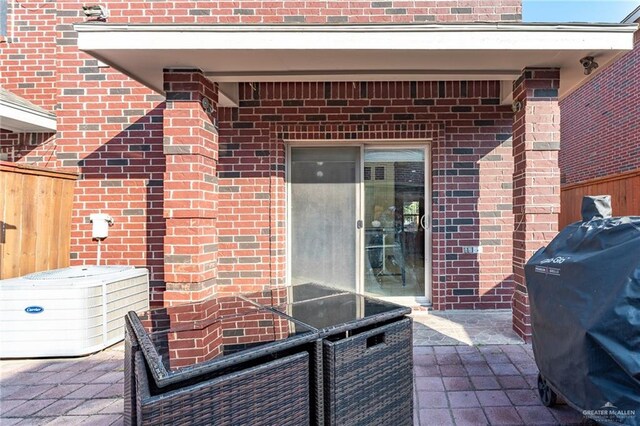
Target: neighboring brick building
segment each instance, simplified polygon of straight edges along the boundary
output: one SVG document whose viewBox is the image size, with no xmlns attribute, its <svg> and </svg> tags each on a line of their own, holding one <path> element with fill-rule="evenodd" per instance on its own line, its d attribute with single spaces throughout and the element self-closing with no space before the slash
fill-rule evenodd
<svg viewBox="0 0 640 426">
<path fill-rule="evenodd" d="M 528 305 L 521 265 L 555 234 L 559 199 L 558 149 L 559 145 L 558 100 L 564 90 L 581 83 L 580 57 L 597 51 L 602 67 L 618 52 L 630 49 L 631 29 L 624 26 L 530 26 L 521 23 L 521 0 L 337 2 L 318 1 L 246 2 L 188 2 L 124 0 L 104 2 L 109 14 L 106 23 L 86 21 L 81 2 L 9 2 L 6 42 L 2 44 L 1 86 L 12 94 L 56 116 L 56 133 L 35 127 L 16 133 L 1 125 L 0 150 L 8 160 L 67 169 L 81 173 L 76 188 L 72 226 L 72 265 L 95 262 L 96 252 L 87 218 L 91 212 L 104 211 L 116 219 L 101 254 L 107 263 L 149 267 L 154 304 L 200 299 L 211 294 L 254 290 L 304 279 L 323 281 L 335 273 L 358 290 L 386 296 L 409 295 L 431 302 L 436 309 L 514 308 L 514 327 L 523 337 L 529 334 Z M 388 229 L 377 215 L 386 208 L 392 213 Z M 308 262 L 309 272 L 296 267 Z"/>
<path fill-rule="evenodd" d="M 561 103 L 562 120 L 561 125 L 562 148 L 559 162 L 565 185 L 633 170 L 640 169 L 640 32 L 635 34 L 634 49 L 619 58 L 612 64 L 566 98 Z M 640 6 L 622 22 L 627 23 L 640 22 Z"/>
<path fill-rule="evenodd" d="M 613 216 L 640 216 L 640 31 L 635 34 L 633 51 L 621 55 L 611 66 L 594 75 L 592 79 L 561 101 L 562 119 L 561 123 L 562 145 L 560 163 L 562 174 L 562 204 L 559 225 L 564 226 L 580 219 L 581 198 L 587 195 L 610 195 Z M 624 19 L 623 23 L 640 23 L 640 5 Z"/>
</svg>

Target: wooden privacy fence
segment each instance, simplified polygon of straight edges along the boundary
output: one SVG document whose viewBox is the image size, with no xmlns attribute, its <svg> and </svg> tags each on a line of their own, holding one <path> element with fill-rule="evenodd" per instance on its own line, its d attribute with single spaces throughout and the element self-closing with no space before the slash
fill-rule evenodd
<svg viewBox="0 0 640 426">
<path fill-rule="evenodd" d="M 68 266 L 69 262 L 71 218 L 74 187 L 77 174 L 56 171 L 0 161 L 0 279 L 6 279 L 38 271 Z"/>
<path fill-rule="evenodd" d="M 611 195 L 612 211 L 614 216 L 640 216 L 640 170 L 633 171 L 617 174 L 589 180 L 582 182 L 563 186 L 561 190 L 561 213 L 559 217 L 559 225 L 560 229 L 573 222 L 581 220 L 581 205 L 583 196 L 588 195 Z"/>
</svg>

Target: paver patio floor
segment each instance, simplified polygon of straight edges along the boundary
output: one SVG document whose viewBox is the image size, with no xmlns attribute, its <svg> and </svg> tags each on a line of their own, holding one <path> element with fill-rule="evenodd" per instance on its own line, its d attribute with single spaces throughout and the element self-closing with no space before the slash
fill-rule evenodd
<svg viewBox="0 0 640 426">
<path fill-rule="evenodd" d="M 77 425 L 99 425 L 122 424 L 123 420 L 124 345 L 120 343 L 96 354 L 80 358 L 28 360 L 0 360 L 0 425 L 5 426 L 17 424 L 24 425 Z"/>
<path fill-rule="evenodd" d="M 414 392 L 415 425 L 580 425 L 583 419 L 581 414 L 566 405 L 559 405 L 551 409 L 545 407 L 540 403 L 537 393 L 537 370 L 530 345 L 512 345 L 460 346 L 414 346 Z"/>
<path fill-rule="evenodd" d="M 474 339 L 477 334 L 471 329 L 486 319 L 450 318 L 442 324 L 468 324 L 458 329 L 461 334 L 448 345 L 442 340 L 439 346 L 423 346 L 427 339 L 414 339 L 414 416 L 416 425 L 539 425 L 581 425 L 582 416 L 564 404 L 550 410 L 540 404 L 535 390 L 537 373 L 530 344 L 500 344 L 469 346 L 459 339 Z M 87 357 L 55 360 L 0 360 L 0 425 L 81 424 L 98 425 L 123 424 L 123 344 L 118 344 L 104 351 Z M 439 317 L 435 316 L 416 323 L 416 329 L 430 332 L 425 324 Z M 484 333 L 495 341 L 501 341 L 494 333 Z M 450 332 L 441 328 L 440 333 L 449 336 Z M 506 317 L 504 313 L 498 313 L 497 318 Z M 488 314 L 479 312 L 480 316 Z"/>
</svg>

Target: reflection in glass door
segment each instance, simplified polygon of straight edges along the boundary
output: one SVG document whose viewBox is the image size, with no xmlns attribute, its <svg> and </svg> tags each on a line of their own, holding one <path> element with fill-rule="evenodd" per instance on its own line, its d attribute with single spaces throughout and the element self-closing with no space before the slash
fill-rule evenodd
<svg viewBox="0 0 640 426">
<path fill-rule="evenodd" d="M 404 296 L 425 297 L 425 231 L 428 226 L 427 210 L 425 206 L 425 149 L 374 149 L 365 148 L 364 153 L 364 243 L 365 247 L 364 260 L 364 292 L 382 296 Z"/>
</svg>

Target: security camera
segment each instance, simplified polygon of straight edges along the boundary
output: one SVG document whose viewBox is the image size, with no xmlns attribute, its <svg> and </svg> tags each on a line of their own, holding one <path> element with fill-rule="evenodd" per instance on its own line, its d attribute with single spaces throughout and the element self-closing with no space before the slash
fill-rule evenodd
<svg viewBox="0 0 640 426">
<path fill-rule="evenodd" d="M 594 60 L 596 59 L 592 56 L 586 56 L 582 58 L 581 57 L 580 62 L 584 70 L 584 74 L 587 75 L 591 74 L 593 70 L 594 70 L 599 67 L 599 64 Z"/>
<path fill-rule="evenodd" d="M 583 68 L 587 69 L 591 68 L 594 60 L 594 58 L 590 56 L 587 56 L 580 59 L 580 62 L 583 67 Z"/>
</svg>

